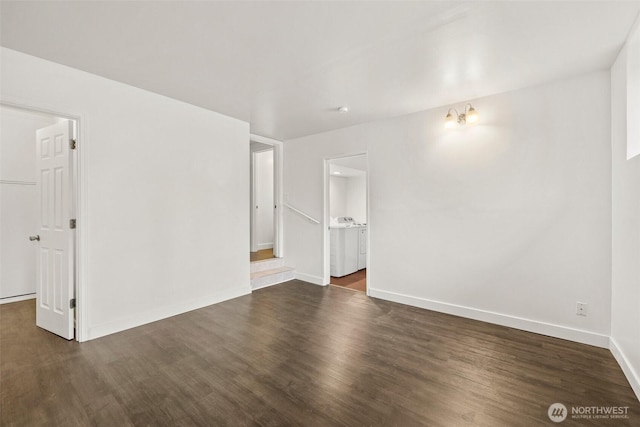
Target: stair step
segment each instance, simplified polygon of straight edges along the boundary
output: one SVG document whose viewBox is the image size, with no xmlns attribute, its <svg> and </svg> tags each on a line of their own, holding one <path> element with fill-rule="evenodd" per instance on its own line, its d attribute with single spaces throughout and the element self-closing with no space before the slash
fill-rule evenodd
<svg viewBox="0 0 640 427">
<path fill-rule="evenodd" d="M 252 273 L 251 274 L 251 279 L 267 276 L 288 271 L 292 271 L 295 269 L 288 267 L 287 267 L 281 266 L 283 267 L 279 267 L 272 269 L 267 270 L 259 271 Z"/>
<path fill-rule="evenodd" d="M 284 266 L 284 258 L 272 258 L 267 260 L 255 261 L 250 263 L 250 272 L 253 273 L 261 271 L 269 270 Z"/>
<path fill-rule="evenodd" d="M 295 269 L 288 267 L 282 266 L 272 269 L 259 271 L 251 274 L 251 288 L 254 290 L 273 285 L 295 279 Z"/>
</svg>

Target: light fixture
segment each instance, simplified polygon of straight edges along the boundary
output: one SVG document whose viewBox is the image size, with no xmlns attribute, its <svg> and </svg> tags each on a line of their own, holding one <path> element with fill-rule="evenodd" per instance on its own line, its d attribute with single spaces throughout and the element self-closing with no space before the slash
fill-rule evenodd
<svg viewBox="0 0 640 427">
<path fill-rule="evenodd" d="M 342 106 L 338 108 L 338 112 L 343 113 L 347 113 L 349 110 L 350 109 L 346 106 Z"/>
<path fill-rule="evenodd" d="M 460 113 L 454 108 L 449 109 L 445 118 L 445 128 L 449 128 L 453 127 L 456 122 L 460 125 L 464 125 L 467 123 L 473 123 L 478 121 L 479 117 L 477 112 L 469 103 L 466 104 L 464 112 Z M 455 112 L 455 118 L 452 112 L 452 111 Z"/>
</svg>

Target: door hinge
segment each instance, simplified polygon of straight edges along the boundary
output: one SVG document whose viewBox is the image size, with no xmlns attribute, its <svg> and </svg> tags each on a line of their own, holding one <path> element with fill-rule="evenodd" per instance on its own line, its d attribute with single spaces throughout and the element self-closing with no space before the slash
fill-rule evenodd
<svg viewBox="0 0 640 427">
<path fill-rule="evenodd" d="M 76 307 L 76 299 L 74 298 L 70 300 L 70 309 L 75 309 Z"/>
<path fill-rule="evenodd" d="M 72 149 L 72 150 L 76 149 L 76 140 L 74 139 L 70 139 L 69 142 L 70 149 Z"/>
<path fill-rule="evenodd" d="M 76 229 L 76 219 L 70 219 L 69 223 L 70 229 Z"/>
</svg>

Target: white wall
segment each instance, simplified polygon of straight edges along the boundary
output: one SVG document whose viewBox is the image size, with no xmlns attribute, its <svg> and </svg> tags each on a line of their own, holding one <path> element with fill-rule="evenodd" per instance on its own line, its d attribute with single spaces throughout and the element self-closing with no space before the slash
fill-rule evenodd
<svg viewBox="0 0 640 427">
<path fill-rule="evenodd" d="M 330 183 L 329 195 L 330 199 L 330 217 L 335 218 L 347 216 L 349 215 L 347 204 L 347 192 L 348 178 L 330 175 L 329 179 Z"/>
<path fill-rule="evenodd" d="M 258 207 L 256 211 L 256 226 L 257 248 L 262 249 L 273 248 L 274 242 L 274 172 L 273 149 L 268 150 L 255 153 L 255 162 L 256 178 L 255 182 L 256 198 L 256 204 Z"/>
<path fill-rule="evenodd" d="M 347 178 L 347 211 L 349 216 L 353 217 L 355 222 L 360 223 L 367 223 L 367 202 L 366 175 L 358 175 Z"/>
<path fill-rule="evenodd" d="M 367 212 L 366 199 L 366 175 L 362 175 L 343 177 L 331 175 L 329 178 L 330 182 L 330 216 L 333 218 L 348 216 L 353 217 L 355 222 L 362 223 L 366 223 Z"/>
<path fill-rule="evenodd" d="M 611 199 L 610 95 L 609 72 L 603 71 L 472 101 L 481 116 L 480 123 L 445 131 L 442 122 L 449 106 L 302 138 L 285 142 L 285 194 L 292 204 L 318 218 L 323 218 L 323 159 L 367 152 L 369 157 L 370 246 L 368 272 L 370 295 L 608 347 L 611 297 Z M 323 225 L 314 225 L 289 212 L 285 217 L 287 260 L 308 280 L 323 281 Z M 576 301 L 588 303 L 588 317 L 576 316 Z M 579 114 L 568 114 L 573 106 L 581 106 Z"/>
<path fill-rule="evenodd" d="M 612 179 L 612 307 L 611 348 L 613 353 L 625 372 L 636 394 L 640 399 L 640 155 L 627 160 L 627 147 L 640 141 L 633 141 L 627 125 L 634 126 L 638 124 L 637 115 L 632 124 L 627 122 L 627 102 L 631 96 L 640 98 L 640 92 L 636 91 L 628 84 L 628 73 L 640 75 L 640 62 L 633 68 L 627 69 L 628 45 L 619 55 L 611 70 L 611 99 Z M 640 138 L 640 133 L 636 133 L 636 138 Z"/>
<path fill-rule="evenodd" d="M 81 339 L 89 339 L 166 317 L 250 292 L 247 253 L 249 249 L 249 214 L 246 208 L 249 195 L 249 124 L 219 114 L 94 75 L 2 48 L 1 53 L 1 99 L 81 115 L 79 154 L 85 157 L 88 223 L 79 222 L 78 227 L 87 244 L 84 276 L 86 293 L 80 295 Z"/>
<path fill-rule="evenodd" d="M 35 233 L 37 222 L 37 204 L 35 164 L 35 134 L 36 130 L 53 124 L 57 121 L 55 117 L 35 114 L 0 106 L 0 298 L 5 298 L 35 293 L 35 269 L 36 245 L 28 240 L 28 236 Z"/>
</svg>

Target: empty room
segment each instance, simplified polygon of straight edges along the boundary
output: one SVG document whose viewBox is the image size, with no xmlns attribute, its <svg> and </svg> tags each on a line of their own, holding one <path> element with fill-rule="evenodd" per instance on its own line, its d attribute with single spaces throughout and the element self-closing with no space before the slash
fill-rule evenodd
<svg viewBox="0 0 640 427">
<path fill-rule="evenodd" d="M 5 426 L 514 426 L 559 425 L 640 426 L 640 1 L 10 1 L 0 0 L 0 425 Z"/>
</svg>

